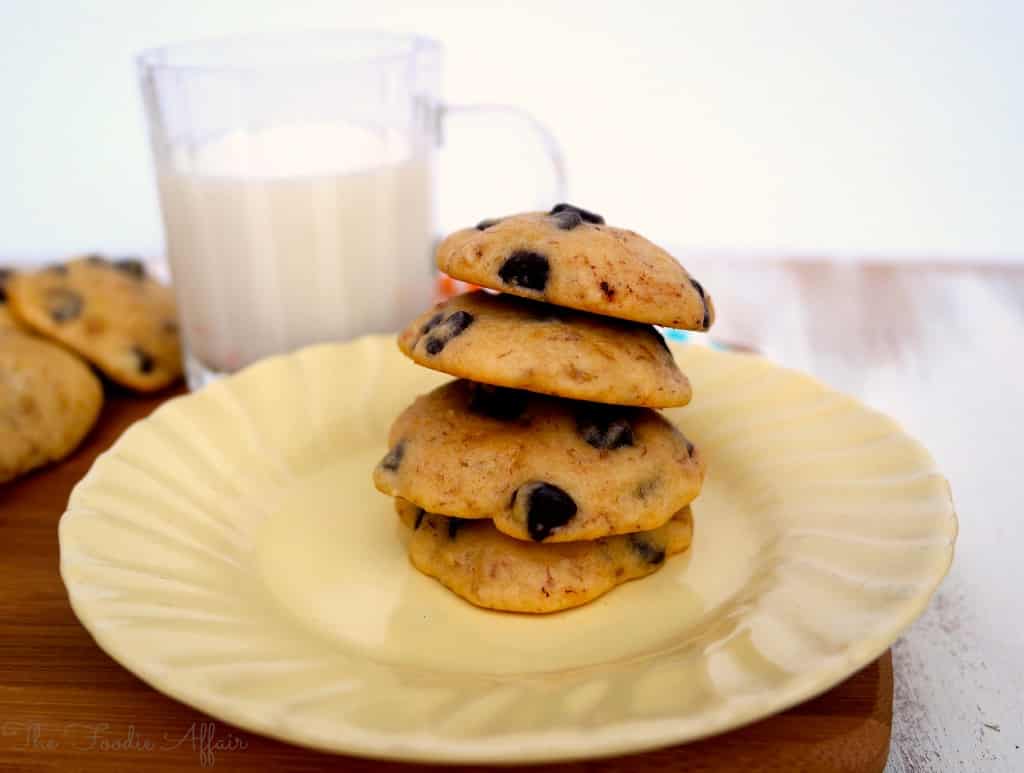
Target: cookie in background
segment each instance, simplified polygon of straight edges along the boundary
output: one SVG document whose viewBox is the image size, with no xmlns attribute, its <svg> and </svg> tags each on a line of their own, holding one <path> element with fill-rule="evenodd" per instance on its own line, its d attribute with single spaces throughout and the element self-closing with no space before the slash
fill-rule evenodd
<svg viewBox="0 0 1024 773">
<path fill-rule="evenodd" d="M 18 320 L 40 334 L 53 339 L 92 363 L 111 380 L 136 391 L 149 392 L 161 389 L 178 380 L 182 376 L 181 349 L 173 291 L 149 277 L 142 262 L 136 259 L 112 260 L 94 254 L 29 272 L 19 272 L 7 279 L 6 292 L 11 310 Z"/>
<path fill-rule="evenodd" d="M 101 383 L 86 363 L 61 347 L 29 332 L 11 313 L 5 298 L 4 287 L 11 274 L 8 270 L 0 269 L 0 429 L 0 484 L 45 464 L 65 458 L 78 446 L 96 422 L 104 401 Z"/>
</svg>

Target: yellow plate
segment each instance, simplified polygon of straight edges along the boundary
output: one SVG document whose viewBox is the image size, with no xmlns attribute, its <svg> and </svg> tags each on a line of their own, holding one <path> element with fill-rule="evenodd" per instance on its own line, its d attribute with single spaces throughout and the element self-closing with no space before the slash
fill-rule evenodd
<svg viewBox="0 0 1024 773">
<path fill-rule="evenodd" d="M 922 611 L 950 564 L 957 526 L 947 485 L 925 450 L 890 420 L 809 378 L 752 356 L 677 346 L 678 361 L 695 386 L 691 406 L 667 412 L 707 454 L 711 472 L 696 506 L 693 548 L 647 579 L 626 584 L 586 607 L 542 618 L 489 612 L 471 606 L 410 567 L 392 504 L 371 485 L 371 468 L 385 451 L 387 426 L 414 396 L 442 383 L 444 376 L 406 362 L 390 337 L 372 337 L 267 360 L 192 395 L 173 400 L 130 428 L 76 487 L 60 526 L 61 570 L 75 612 L 104 650 L 158 690 L 241 727 L 310 747 L 375 757 L 410 760 L 530 762 L 626 753 L 707 736 L 769 715 L 825 690 L 881 654 Z"/>
</svg>

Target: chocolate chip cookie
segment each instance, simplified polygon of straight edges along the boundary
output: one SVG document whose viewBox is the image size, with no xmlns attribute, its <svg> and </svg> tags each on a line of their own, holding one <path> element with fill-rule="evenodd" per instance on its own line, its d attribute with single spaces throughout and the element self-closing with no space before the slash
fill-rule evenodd
<svg viewBox="0 0 1024 773">
<path fill-rule="evenodd" d="M 93 426 L 99 414 L 103 400 L 101 384 L 89 367 L 72 353 L 37 336 L 20 331 L 13 325 L 0 327 L 0 484 L 46 463 L 64 458 L 74 450 Z"/>
<path fill-rule="evenodd" d="M 488 520 L 466 520 L 431 514 L 402 499 L 395 499 L 395 507 L 403 522 L 413 530 L 408 547 L 411 563 L 422 572 L 438 580 L 457 595 L 478 606 L 496 610 L 532 613 L 554 612 L 582 605 L 606 593 L 621 583 L 651 574 L 664 565 L 667 557 L 685 551 L 691 543 L 693 526 L 689 507 L 679 511 L 665 524 L 653 530 L 583 542 L 531 545 L 501 534 Z"/>
<path fill-rule="evenodd" d="M 658 528 L 699 494 L 705 468 L 697 449 L 667 420 L 651 409 L 576 402 L 457 379 L 419 398 L 394 422 L 389 435 L 390 449 L 374 471 L 374 484 L 385 494 L 401 497 L 430 512 L 465 518 L 492 518 L 498 530 L 518 539 L 553 542 L 586 540 Z"/>
<path fill-rule="evenodd" d="M 707 330 L 714 321 L 714 305 L 702 286 L 666 251 L 632 231 L 608 226 L 601 216 L 567 204 L 560 204 L 548 212 L 532 212 L 479 222 L 476 227 L 460 230 L 447 237 L 439 246 L 436 257 L 439 268 L 455 278 L 500 291 L 557 305 L 629 320 L 692 330 Z"/>
<path fill-rule="evenodd" d="M 177 380 L 181 374 L 181 351 L 173 295 L 170 289 L 147 277 L 143 264 L 136 260 L 111 261 L 99 256 L 89 256 L 29 273 L 18 273 L 9 279 L 6 290 L 11 309 L 20 320 L 43 335 L 55 339 L 93 363 L 112 380 L 138 391 L 157 390 Z"/>
<path fill-rule="evenodd" d="M 560 308 L 511 296 L 478 291 L 454 297 L 420 316 L 399 335 L 400 350 L 420 365 L 475 381 L 593 402 L 661 408 L 686 405 L 692 393 L 687 378 L 680 372 L 660 333 L 654 327 Z"/>
</svg>

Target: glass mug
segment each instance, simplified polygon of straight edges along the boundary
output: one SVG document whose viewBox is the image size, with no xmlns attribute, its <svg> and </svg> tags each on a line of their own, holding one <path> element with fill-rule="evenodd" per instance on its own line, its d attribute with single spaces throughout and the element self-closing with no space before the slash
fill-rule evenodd
<svg viewBox="0 0 1024 773">
<path fill-rule="evenodd" d="M 201 42 L 145 51 L 137 59 L 155 163 L 168 257 L 179 308 L 188 383 L 193 389 L 264 357 L 317 342 L 347 339 L 371 332 L 395 331 L 432 303 L 436 279 L 432 256 L 437 236 L 436 156 L 445 122 L 454 117 L 501 119 L 531 131 L 552 166 L 550 187 L 521 208 L 545 208 L 564 197 L 564 174 L 557 145 L 543 127 L 515 108 L 445 105 L 440 96 L 441 46 L 430 39 L 382 34 L 327 32 L 278 37 Z"/>
</svg>

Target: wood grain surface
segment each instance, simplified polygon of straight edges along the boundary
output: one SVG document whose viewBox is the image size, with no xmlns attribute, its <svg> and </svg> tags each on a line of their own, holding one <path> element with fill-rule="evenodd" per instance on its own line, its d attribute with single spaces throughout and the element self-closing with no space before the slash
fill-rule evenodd
<svg viewBox="0 0 1024 773">
<path fill-rule="evenodd" d="M 962 524 L 957 561 L 932 607 L 895 647 L 896 696 L 890 771 L 1023 770 L 1021 698 L 1024 682 L 1016 665 L 1024 645 L 1024 634 L 1009 610 L 1023 576 L 1015 558 L 1021 534 L 1016 502 L 1007 485 L 1020 468 L 1022 371 L 1018 356 L 1024 336 L 1024 268 L 874 264 L 784 263 L 688 260 L 688 264 L 714 295 L 719 316 L 714 333 L 723 338 L 754 346 L 784 364 L 801 368 L 897 417 L 930 448 L 951 481 Z M 413 768 L 322 755 L 258 737 L 210 719 L 153 691 L 101 652 L 71 614 L 58 573 L 56 525 L 71 486 L 126 425 L 149 412 L 159 401 L 119 395 L 109 402 L 98 429 L 71 459 L 0 490 L 0 770 L 180 770 L 214 762 L 217 768 L 390 771 Z M 881 770 L 889 740 L 891 665 L 887 656 L 825 695 L 778 716 L 718 738 L 642 755 L 549 769 L 566 771 Z"/>
</svg>

